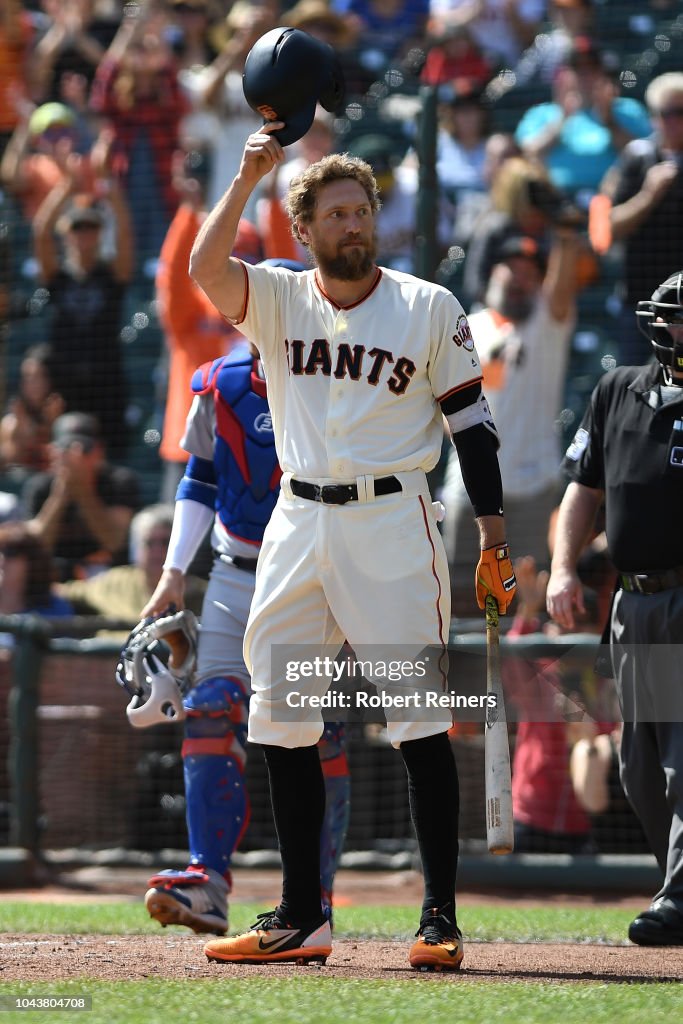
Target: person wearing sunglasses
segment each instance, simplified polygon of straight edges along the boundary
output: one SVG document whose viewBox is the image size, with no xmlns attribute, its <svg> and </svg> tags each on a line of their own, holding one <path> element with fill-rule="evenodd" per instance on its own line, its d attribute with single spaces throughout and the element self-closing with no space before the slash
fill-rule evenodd
<svg viewBox="0 0 683 1024">
<path fill-rule="evenodd" d="M 654 125 L 654 132 L 649 138 L 632 141 L 624 150 L 614 179 L 610 217 L 612 242 L 623 242 L 624 260 L 624 291 L 621 321 L 619 325 L 619 362 L 626 365 L 646 363 L 652 353 L 633 322 L 632 309 L 642 295 L 650 294 L 668 274 L 671 267 L 683 263 L 683 75 L 681 71 L 662 74 L 651 81 L 645 93 L 645 101 Z"/>
</svg>

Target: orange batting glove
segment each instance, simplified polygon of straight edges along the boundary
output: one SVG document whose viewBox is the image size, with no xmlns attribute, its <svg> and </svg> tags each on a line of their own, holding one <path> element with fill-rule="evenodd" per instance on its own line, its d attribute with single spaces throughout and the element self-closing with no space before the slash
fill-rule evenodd
<svg viewBox="0 0 683 1024">
<path fill-rule="evenodd" d="M 503 543 L 491 546 L 481 551 L 480 558 L 476 569 L 475 584 L 477 602 L 480 609 L 484 609 L 486 597 L 490 594 L 496 599 L 500 614 L 505 614 L 507 609 L 513 598 L 516 590 L 516 580 L 507 544 Z"/>
</svg>

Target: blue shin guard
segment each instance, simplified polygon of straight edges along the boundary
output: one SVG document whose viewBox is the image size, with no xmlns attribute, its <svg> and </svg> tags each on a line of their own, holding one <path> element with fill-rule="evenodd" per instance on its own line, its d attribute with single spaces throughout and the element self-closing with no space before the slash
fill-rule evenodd
<svg viewBox="0 0 683 1024">
<path fill-rule="evenodd" d="M 344 723 L 327 724 L 318 746 L 325 784 L 326 800 L 326 807 L 321 836 L 320 856 L 321 874 L 321 897 L 324 911 L 329 914 L 332 906 L 334 879 L 342 853 L 349 821 L 350 807 L 350 778 L 346 753 L 346 736 Z"/>
<path fill-rule="evenodd" d="M 190 850 L 190 864 L 212 868 L 224 876 L 228 873 L 232 856 L 248 823 L 249 804 L 243 778 L 248 714 L 248 698 L 244 685 L 237 679 L 215 677 L 204 680 L 189 693 L 184 702 L 187 715 L 185 722 L 185 737 L 182 750 L 184 768 L 186 811 Z"/>
</svg>

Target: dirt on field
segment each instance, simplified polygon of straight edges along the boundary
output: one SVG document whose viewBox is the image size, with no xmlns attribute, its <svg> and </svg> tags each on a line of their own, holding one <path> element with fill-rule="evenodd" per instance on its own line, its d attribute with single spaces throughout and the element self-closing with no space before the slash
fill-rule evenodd
<svg viewBox="0 0 683 1024">
<path fill-rule="evenodd" d="M 618 983 L 683 981 L 683 949 L 648 949 L 627 944 L 617 945 L 484 942 L 465 942 L 465 958 L 462 970 L 451 975 L 414 972 L 408 965 L 408 941 L 338 939 L 325 966 L 266 965 L 262 966 L 208 963 L 202 950 L 206 939 L 179 928 L 159 929 L 159 934 L 130 936 L 102 935 L 0 935 L 0 981 L 58 981 L 81 978 L 112 980 L 155 978 L 241 978 L 266 971 L 277 977 L 295 976 L 302 971 L 335 978 L 441 980 L 461 984 L 476 981 L 609 982 Z M 36 890 L 11 890 L 4 898 L 62 902 L 141 901 L 148 872 L 138 870 L 125 873 L 90 867 Z M 415 872 L 372 873 L 340 871 L 337 883 L 338 906 L 371 903 L 409 904 L 419 908 L 422 882 Z M 646 894 L 621 895 L 499 892 L 464 893 L 458 903 L 472 915 L 478 903 L 533 906 L 561 905 L 618 906 L 644 910 L 650 900 Z M 233 901 L 277 902 L 279 875 L 276 871 L 237 871 Z"/>
<path fill-rule="evenodd" d="M 112 981 L 152 978 L 242 978 L 266 971 L 276 977 L 298 976 L 301 971 L 334 978 L 381 979 L 385 980 L 438 978 L 461 982 L 474 981 L 613 982 L 643 982 L 657 983 L 683 980 L 683 959 L 680 950 L 645 949 L 632 946 L 613 946 L 552 944 L 466 943 L 464 964 L 460 973 L 434 975 L 413 971 L 408 964 L 408 942 L 337 939 L 326 965 L 301 967 L 289 964 L 261 966 L 208 963 L 203 953 L 204 938 L 178 931 L 132 937 L 92 935 L 50 936 L 46 935 L 14 936 L 0 933 L 0 981 L 62 981 L 82 978 Z"/>
</svg>

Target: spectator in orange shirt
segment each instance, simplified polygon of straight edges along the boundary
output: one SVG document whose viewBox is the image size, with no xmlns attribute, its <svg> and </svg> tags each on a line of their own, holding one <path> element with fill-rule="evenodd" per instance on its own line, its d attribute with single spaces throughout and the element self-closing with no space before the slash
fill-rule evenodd
<svg viewBox="0 0 683 1024">
<path fill-rule="evenodd" d="M 205 189 L 208 178 L 208 165 L 205 155 L 194 150 L 176 164 L 173 184 L 183 198 L 162 246 L 156 283 L 160 319 L 164 330 L 168 361 L 168 383 L 160 453 L 163 462 L 160 501 L 173 502 L 178 484 L 183 475 L 189 454 L 179 445 L 192 399 L 190 384 L 192 374 L 198 366 L 226 354 L 234 341 L 241 336 L 216 309 L 203 292 L 190 278 L 188 271 L 190 253 L 196 236 L 206 214 Z M 250 263 L 258 262 L 262 257 L 261 244 L 256 228 L 243 218 L 240 225 L 234 254 Z"/>
<path fill-rule="evenodd" d="M 16 108 L 17 99 L 26 98 L 29 72 L 29 58 L 34 31 L 29 14 L 23 10 L 23 4 L 18 0 L 0 0 L 0 153 L 1 155 L 17 125 L 18 115 Z"/>
<path fill-rule="evenodd" d="M 4 152 L 0 166 L 0 180 L 4 189 L 19 200 L 25 220 L 32 223 L 40 206 L 53 189 L 64 180 L 63 163 L 65 149 L 81 155 L 78 172 L 78 191 L 89 192 L 94 189 L 94 177 L 90 168 L 90 156 L 82 151 L 89 146 L 91 140 L 80 137 L 76 114 L 68 105 L 60 103 L 46 103 L 36 108 L 26 100 L 18 105 L 20 118 Z"/>
</svg>

